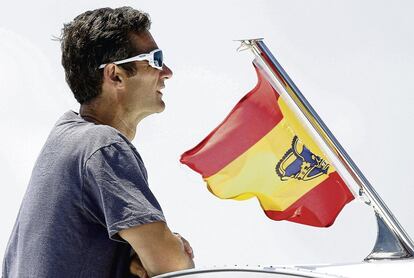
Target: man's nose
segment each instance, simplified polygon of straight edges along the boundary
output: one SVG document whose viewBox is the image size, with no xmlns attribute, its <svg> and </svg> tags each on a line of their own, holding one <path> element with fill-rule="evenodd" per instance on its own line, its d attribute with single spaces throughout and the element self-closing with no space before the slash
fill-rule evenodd
<svg viewBox="0 0 414 278">
<path fill-rule="evenodd" d="M 167 79 L 172 77 L 173 73 L 171 69 L 165 64 L 164 64 L 162 69 L 161 74 L 163 78 L 167 78 Z"/>
</svg>

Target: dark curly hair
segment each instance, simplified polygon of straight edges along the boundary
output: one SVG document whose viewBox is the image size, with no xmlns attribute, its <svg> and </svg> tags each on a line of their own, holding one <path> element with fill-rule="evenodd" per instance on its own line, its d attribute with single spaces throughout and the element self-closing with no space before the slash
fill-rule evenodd
<svg viewBox="0 0 414 278">
<path fill-rule="evenodd" d="M 148 14 L 134 9 L 130 7 L 121 7 L 116 9 L 108 8 L 103 8 L 85 12 L 76 17 L 72 22 L 65 24 L 62 30 L 61 44 L 62 56 L 62 64 L 65 70 L 66 80 L 76 99 L 81 104 L 87 102 L 100 94 L 102 85 L 102 70 L 97 69 L 100 64 L 123 59 L 139 54 L 130 39 L 131 33 L 138 33 L 149 30 L 151 22 Z M 136 69 L 133 63 L 127 63 L 120 65 L 126 70 L 128 74 L 132 75 L 136 73 Z"/>
</svg>

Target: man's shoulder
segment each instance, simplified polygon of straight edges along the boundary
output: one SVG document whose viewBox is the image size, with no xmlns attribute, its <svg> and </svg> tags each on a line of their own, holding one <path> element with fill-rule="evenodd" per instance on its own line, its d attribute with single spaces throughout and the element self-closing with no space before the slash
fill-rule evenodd
<svg viewBox="0 0 414 278">
<path fill-rule="evenodd" d="M 65 142 L 67 147 L 74 150 L 79 150 L 83 152 L 88 156 L 103 148 L 113 145 L 122 145 L 122 146 L 135 149 L 128 139 L 117 130 L 111 126 L 98 124 L 86 121 L 76 113 L 72 111 L 68 111 L 59 119 L 51 133 L 50 140 L 60 142 Z"/>
<path fill-rule="evenodd" d="M 107 125 L 103 125 L 91 123 L 89 123 L 79 128 L 78 135 L 80 140 L 89 144 L 94 143 L 99 147 L 103 147 L 109 145 L 118 143 L 127 144 L 125 138 L 119 131 L 112 127 Z"/>
</svg>

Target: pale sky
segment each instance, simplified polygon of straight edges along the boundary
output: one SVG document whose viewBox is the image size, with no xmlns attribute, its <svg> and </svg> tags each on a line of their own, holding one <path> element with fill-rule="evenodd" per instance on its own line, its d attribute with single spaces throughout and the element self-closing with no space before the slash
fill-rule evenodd
<svg viewBox="0 0 414 278">
<path fill-rule="evenodd" d="M 238 100 L 256 84 L 256 78 L 251 62 L 254 56 L 249 52 L 235 52 L 238 45 L 234 39 L 263 37 L 267 45 L 325 122 L 367 177 L 410 235 L 414 237 L 413 205 L 414 183 L 412 178 L 414 126 L 414 85 L 411 76 L 414 72 L 413 5 L 411 1 L 306 1 L 166 1 L 162 4 L 158 1 L 39 1 L 10 1 L 0 10 L 0 90 L 2 98 L 0 109 L 2 133 L 0 139 L 0 168 L 2 180 L 0 188 L 0 260 L 3 254 L 36 158 L 54 122 L 69 109 L 77 111 L 78 106 L 65 82 L 60 60 L 60 45 L 51 38 L 59 35 L 63 24 L 85 10 L 107 6 L 116 7 L 126 5 L 146 11 L 151 15 L 153 36 L 165 53 L 165 62 L 174 72 L 173 78 L 165 83 L 164 98 L 167 108 L 162 114 L 153 115 L 143 121 L 133 142 L 144 159 L 149 175 L 150 186 L 164 210 L 170 227 L 188 239 L 194 248 L 197 266 L 306 264 L 358 262 L 368 255 L 375 241 L 376 223 L 370 207 L 356 201 L 346 206 L 332 227 L 324 229 L 310 227 L 287 222 L 275 222 L 266 218 L 255 199 L 243 202 L 219 200 L 208 192 L 200 176 L 178 162 L 180 154 L 193 147 L 221 122 Z"/>
</svg>

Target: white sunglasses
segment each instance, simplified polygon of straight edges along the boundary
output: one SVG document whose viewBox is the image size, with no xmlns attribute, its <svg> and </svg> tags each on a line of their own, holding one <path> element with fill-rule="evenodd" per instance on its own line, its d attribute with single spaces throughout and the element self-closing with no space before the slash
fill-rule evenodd
<svg viewBox="0 0 414 278">
<path fill-rule="evenodd" d="M 104 68 L 106 65 L 111 64 L 116 64 L 116 65 L 130 62 L 135 61 L 148 61 L 149 65 L 159 70 L 162 70 L 163 66 L 163 54 L 161 49 L 156 49 L 150 52 L 151 53 L 140 54 L 136 56 L 121 60 L 100 65 L 99 68 L 100 69 Z"/>
</svg>

